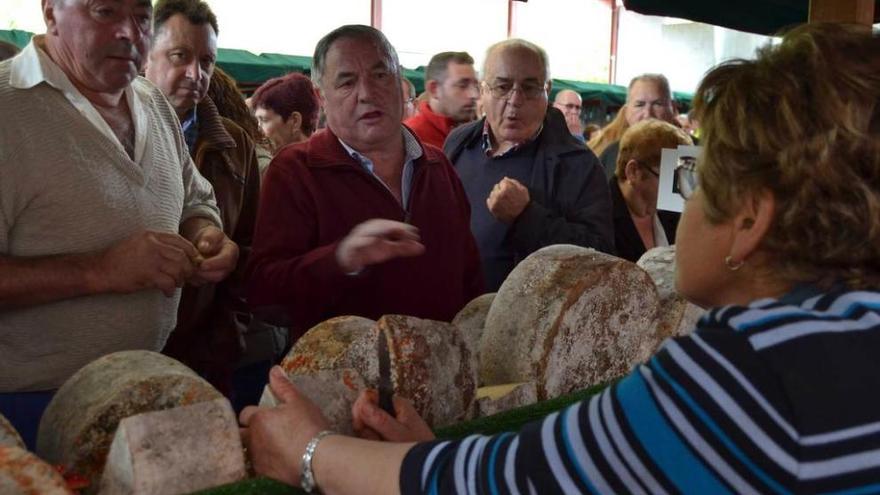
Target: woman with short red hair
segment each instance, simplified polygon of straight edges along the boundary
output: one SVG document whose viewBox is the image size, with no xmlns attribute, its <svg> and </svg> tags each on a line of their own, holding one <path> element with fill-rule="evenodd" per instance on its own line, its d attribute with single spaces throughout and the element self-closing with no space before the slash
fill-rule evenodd
<svg viewBox="0 0 880 495">
<path fill-rule="evenodd" d="M 257 89 L 251 100 L 257 120 L 263 133 L 271 141 L 273 153 L 277 153 L 279 149 L 288 144 L 306 141 L 317 127 L 319 104 L 312 81 L 300 73 L 293 73 L 281 77 L 270 79 Z"/>
</svg>

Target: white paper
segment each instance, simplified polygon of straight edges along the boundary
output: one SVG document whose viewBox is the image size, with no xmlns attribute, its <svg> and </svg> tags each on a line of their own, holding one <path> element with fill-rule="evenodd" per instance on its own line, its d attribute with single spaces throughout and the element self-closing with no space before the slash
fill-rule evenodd
<svg viewBox="0 0 880 495">
<path fill-rule="evenodd" d="M 682 213 L 684 206 L 684 200 L 675 188 L 675 170 L 682 158 L 688 158 L 695 159 L 699 157 L 703 149 L 698 146 L 692 146 L 682 145 L 675 149 L 662 149 L 657 209 Z"/>
</svg>

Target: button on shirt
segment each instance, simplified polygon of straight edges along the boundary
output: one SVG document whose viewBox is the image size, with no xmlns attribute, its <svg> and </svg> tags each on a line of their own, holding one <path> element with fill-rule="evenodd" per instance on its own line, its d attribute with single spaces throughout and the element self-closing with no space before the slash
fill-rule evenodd
<svg viewBox="0 0 880 495">
<path fill-rule="evenodd" d="M 401 181 L 401 197 L 403 210 L 408 212 L 409 196 L 411 191 L 415 168 L 415 160 L 420 159 L 423 153 L 421 145 L 414 135 L 405 127 L 401 127 L 403 132 L 405 151 L 405 159 Z M 374 164 L 369 158 L 355 150 L 348 145 L 340 138 L 339 142 L 350 156 L 360 163 L 363 168 L 372 175 L 393 194 L 393 192 L 388 186 L 374 171 Z"/>
</svg>

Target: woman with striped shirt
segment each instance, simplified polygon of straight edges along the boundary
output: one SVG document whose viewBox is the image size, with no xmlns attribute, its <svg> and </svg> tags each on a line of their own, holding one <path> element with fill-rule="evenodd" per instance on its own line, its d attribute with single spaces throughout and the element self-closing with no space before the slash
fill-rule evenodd
<svg viewBox="0 0 880 495">
<path fill-rule="evenodd" d="M 880 193 L 880 40 L 866 28 L 841 25 L 808 25 L 793 30 L 776 46 L 763 49 L 754 61 L 732 61 L 710 71 L 698 89 L 694 103 L 702 126 L 704 153 L 694 170 L 677 170 L 686 206 L 677 233 L 677 286 L 680 293 L 710 310 L 690 336 L 669 340 L 654 357 L 602 393 L 512 433 L 417 443 L 383 443 L 334 435 L 318 435 L 327 422 L 275 369 L 270 384 L 284 404 L 276 410 L 249 409 L 242 414 L 243 433 L 258 473 L 332 493 L 851 493 L 880 493 Z M 356 405 L 356 419 L 387 440 L 425 439 L 426 429 L 403 403 L 396 419 L 383 414 L 365 400 Z"/>
</svg>

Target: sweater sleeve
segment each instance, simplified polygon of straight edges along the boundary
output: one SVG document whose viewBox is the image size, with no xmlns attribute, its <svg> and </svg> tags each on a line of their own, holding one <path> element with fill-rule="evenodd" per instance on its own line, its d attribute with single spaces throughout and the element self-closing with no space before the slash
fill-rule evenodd
<svg viewBox="0 0 880 495">
<path fill-rule="evenodd" d="M 362 277 L 346 275 L 339 267 L 335 255 L 339 241 L 319 246 L 316 206 L 305 177 L 287 163 L 279 163 L 277 156 L 268 169 L 263 181 L 251 253 L 246 272 L 249 305 L 255 312 L 274 316 L 277 311 L 283 312 L 279 324 L 289 325 L 294 340 L 314 324 L 322 320 L 327 311 L 336 304 L 341 293 L 361 282 Z"/>
<path fill-rule="evenodd" d="M 591 248 L 614 254 L 614 240 L 611 197 L 604 175 L 593 153 L 585 153 L 556 165 L 562 172 L 556 180 L 557 199 L 571 198 L 570 203 L 564 210 L 556 206 L 541 203 L 537 200 L 533 199 L 512 225 L 510 233 L 511 239 L 518 251 L 530 253 L 547 246 L 557 244 L 571 244 Z"/>
</svg>

